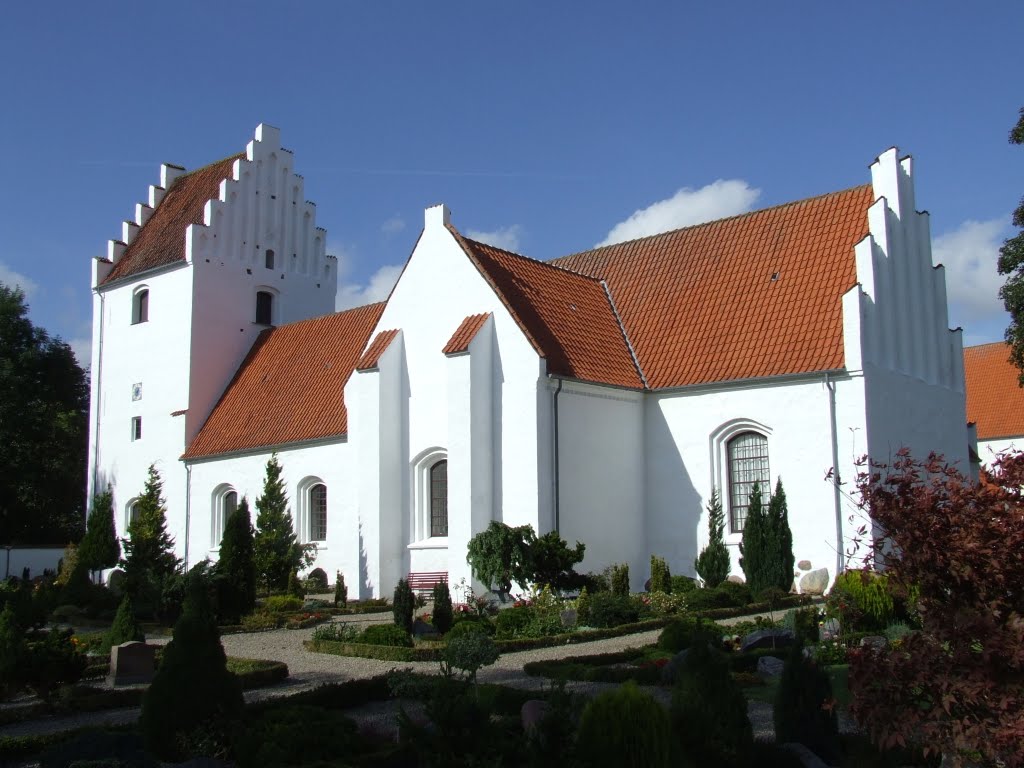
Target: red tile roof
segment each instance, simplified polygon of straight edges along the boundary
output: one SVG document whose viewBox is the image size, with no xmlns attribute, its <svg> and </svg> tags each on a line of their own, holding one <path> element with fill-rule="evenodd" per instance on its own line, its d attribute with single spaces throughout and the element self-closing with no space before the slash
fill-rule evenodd
<svg viewBox="0 0 1024 768">
<path fill-rule="evenodd" d="M 203 224 L 203 213 L 206 202 L 218 197 L 220 183 L 231 176 L 234 160 L 246 157 L 244 152 L 180 176 L 171 184 L 164 197 L 104 280 L 103 284 L 159 267 L 185 260 L 185 233 L 189 224 Z"/>
<path fill-rule="evenodd" d="M 379 331 L 372 342 L 360 358 L 356 366 L 356 370 L 370 370 L 378 367 L 379 359 L 387 349 L 399 331 L 396 329 L 392 330 Z"/>
<path fill-rule="evenodd" d="M 967 395 L 967 419 L 976 423 L 978 440 L 984 440 L 1024 436 L 1024 391 L 1018 383 L 1020 371 L 1009 362 L 1009 347 L 1004 341 L 964 348 L 964 366 Z"/>
<path fill-rule="evenodd" d="M 296 442 L 343 435 L 347 432 L 347 413 L 343 398 L 343 390 L 384 308 L 383 302 L 270 329 L 262 332 L 202 428 L 184 454 L 183 459 L 195 459 L 229 452 L 261 448 Z"/>
<path fill-rule="evenodd" d="M 875 201 L 871 186 L 860 187 L 556 259 L 552 264 L 606 280 L 629 338 L 651 389 L 842 368 L 844 364 L 841 296 L 856 283 L 854 245 L 868 233 L 867 209 Z"/>
<path fill-rule="evenodd" d="M 490 315 L 489 313 L 466 316 L 451 338 L 441 351 L 446 355 L 453 355 L 468 351 L 469 346 Z"/>
<path fill-rule="evenodd" d="M 643 388 L 643 380 L 633 358 L 605 287 L 600 280 L 465 238 L 453 228 L 449 229 L 502 300 L 540 356 L 546 359 L 548 373 L 589 381 L 636 388 Z"/>
</svg>

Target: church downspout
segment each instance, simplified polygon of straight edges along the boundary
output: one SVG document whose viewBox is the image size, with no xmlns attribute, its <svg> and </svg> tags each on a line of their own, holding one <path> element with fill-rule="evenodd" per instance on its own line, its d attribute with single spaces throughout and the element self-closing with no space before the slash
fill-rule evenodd
<svg viewBox="0 0 1024 768">
<path fill-rule="evenodd" d="M 553 394 L 552 449 L 553 453 L 552 462 L 552 494 L 554 532 L 560 533 L 560 508 L 559 499 L 560 495 L 559 482 L 559 418 L 558 403 L 563 384 L 562 379 L 557 379 L 557 387 Z"/>
<path fill-rule="evenodd" d="M 184 569 L 188 571 L 189 555 L 190 529 L 191 470 L 191 464 L 185 463 L 186 477 L 185 515 Z"/>
<path fill-rule="evenodd" d="M 839 464 L 839 455 L 837 422 L 836 385 L 834 380 L 826 373 L 824 382 L 829 394 L 829 415 L 833 474 L 832 479 L 836 533 L 836 577 L 844 571 L 844 550 L 842 516 Z"/>
<path fill-rule="evenodd" d="M 97 355 L 96 387 L 95 400 L 96 411 L 93 415 L 94 421 L 94 430 L 92 492 L 94 496 L 101 492 L 98 487 L 99 471 L 99 455 L 101 420 L 100 416 L 102 409 L 102 378 L 105 317 L 104 313 L 105 301 L 105 294 L 100 291 L 100 320 L 97 344 L 98 348 Z M 91 510 L 92 500 L 86 498 L 86 511 Z"/>
</svg>

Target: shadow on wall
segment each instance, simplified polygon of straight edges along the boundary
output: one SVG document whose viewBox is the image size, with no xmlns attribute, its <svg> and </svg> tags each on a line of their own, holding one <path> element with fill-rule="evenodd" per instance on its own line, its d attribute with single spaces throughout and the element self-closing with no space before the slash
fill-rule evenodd
<svg viewBox="0 0 1024 768">
<path fill-rule="evenodd" d="M 501 349 L 498 342 L 495 322 L 489 324 L 491 329 L 492 369 L 493 374 L 492 387 L 492 444 L 493 448 L 492 467 L 492 519 L 499 520 L 503 519 L 503 422 L 504 418 L 503 403 L 503 387 L 505 382 L 501 354 Z"/>
<path fill-rule="evenodd" d="M 359 547 L 359 573 L 358 577 L 359 589 L 358 596 L 360 600 L 372 597 L 372 585 L 369 580 L 368 569 L 368 562 L 362 530 L 362 526 L 360 522 L 358 535 Z"/>
<path fill-rule="evenodd" d="M 646 405 L 646 513 L 647 552 L 642 561 L 643 581 L 649 576 L 649 556 L 654 554 L 665 558 L 673 574 L 695 576 L 694 562 L 698 554 L 699 529 L 705 500 L 695 487 L 673 434 L 657 401 L 651 400 Z M 710 487 L 705 494 L 710 498 Z M 734 561 L 733 568 L 739 566 Z"/>
</svg>

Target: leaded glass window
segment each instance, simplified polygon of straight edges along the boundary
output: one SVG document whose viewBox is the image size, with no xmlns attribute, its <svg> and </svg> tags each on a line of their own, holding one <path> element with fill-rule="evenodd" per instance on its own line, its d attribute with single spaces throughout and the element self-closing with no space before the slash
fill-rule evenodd
<svg viewBox="0 0 1024 768">
<path fill-rule="evenodd" d="M 315 541 L 325 541 L 327 537 L 327 490 L 324 484 L 316 484 L 309 490 L 310 498 L 310 540 Z"/>
<path fill-rule="evenodd" d="M 446 537 L 448 533 L 448 500 L 447 477 L 447 460 L 443 460 L 434 464 L 430 470 L 430 505 L 431 537 Z"/>
<path fill-rule="evenodd" d="M 730 530 L 735 533 L 742 532 L 748 509 L 750 496 L 755 485 L 760 485 L 763 501 L 767 502 L 770 491 L 770 476 L 767 438 L 763 435 L 755 432 L 744 432 L 732 438 L 727 444 L 730 497 Z"/>
</svg>

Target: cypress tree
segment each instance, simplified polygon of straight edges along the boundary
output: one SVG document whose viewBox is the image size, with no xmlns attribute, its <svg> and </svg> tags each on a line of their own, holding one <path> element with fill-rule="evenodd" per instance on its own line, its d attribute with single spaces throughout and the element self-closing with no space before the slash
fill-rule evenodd
<svg viewBox="0 0 1024 768">
<path fill-rule="evenodd" d="M 339 569 L 336 573 L 336 581 L 334 595 L 334 599 L 335 607 L 346 608 L 348 599 L 348 590 L 342 573 Z"/>
<path fill-rule="evenodd" d="M 755 484 L 750 494 L 740 548 L 741 554 L 740 565 L 744 573 L 747 585 L 755 596 L 766 587 L 771 585 L 766 576 L 770 532 L 767 513 L 763 506 L 760 486 Z"/>
<path fill-rule="evenodd" d="M 281 477 L 282 469 L 275 452 L 268 461 L 262 495 L 256 499 L 257 517 L 254 544 L 254 558 L 258 579 L 267 591 L 287 589 L 289 575 L 313 558 L 307 555 L 309 550 L 298 543 L 283 481 Z"/>
<path fill-rule="evenodd" d="M 725 521 L 723 508 L 717 487 L 713 488 L 711 496 L 707 506 L 709 533 L 709 543 L 699 555 L 695 561 L 695 568 L 704 583 L 705 587 L 713 588 L 725 581 L 729 574 L 731 566 L 730 556 L 724 538 Z"/>
<path fill-rule="evenodd" d="M 136 516 L 128 525 L 128 538 L 123 541 L 124 558 L 120 563 L 125 572 L 125 590 L 132 598 L 135 604 L 147 610 L 157 610 L 165 582 L 179 570 L 180 562 L 174 554 L 174 539 L 167 533 L 165 502 L 162 496 L 162 481 L 154 466 L 150 465 L 143 494 L 135 504 Z"/>
<path fill-rule="evenodd" d="M 125 594 L 120 604 L 112 626 L 106 637 L 107 644 L 113 646 L 128 642 L 145 640 L 144 634 L 136 619 L 130 596 Z"/>
<path fill-rule="evenodd" d="M 112 493 L 110 488 L 94 497 L 92 508 L 88 517 L 86 533 L 79 546 L 79 557 L 83 565 L 90 571 L 96 571 L 112 568 L 117 565 L 121 555 L 121 548 L 116 535 Z"/>
<path fill-rule="evenodd" d="M 221 578 L 218 607 L 222 619 L 235 624 L 245 615 L 252 613 L 255 607 L 256 595 L 256 568 L 254 558 L 254 532 L 247 498 L 243 497 L 236 508 L 227 519 L 220 547 L 219 558 L 214 570 L 216 575 Z"/>
<path fill-rule="evenodd" d="M 766 573 L 768 581 L 766 586 L 775 587 L 787 593 L 791 590 L 794 577 L 795 560 L 792 547 L 793 541 L 792 533 L 788 521 L 788 506 L 781 479 L 778 477 L 776 488 L 769 505 L 767 516 L 770 533 L 769 538 L 770 548 Z"/>
</svg>

